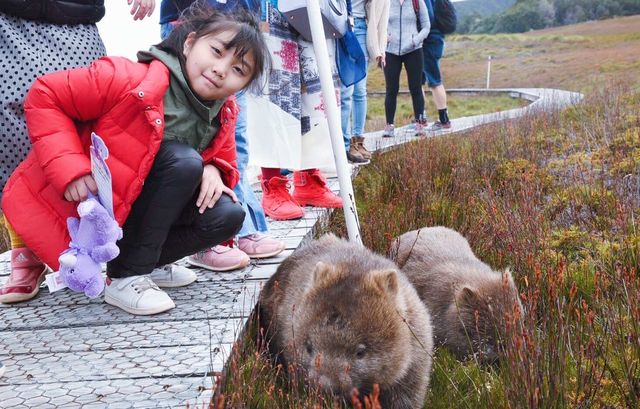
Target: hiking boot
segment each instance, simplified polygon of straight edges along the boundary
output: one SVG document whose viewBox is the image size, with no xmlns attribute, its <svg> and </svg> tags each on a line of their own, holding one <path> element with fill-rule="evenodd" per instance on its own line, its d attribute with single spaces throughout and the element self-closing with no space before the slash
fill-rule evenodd
<svg viewBox="0 0 640 409">
<path fill-rule="evenodd" d="M 262 199 L 262 206 L 266 215 L 275 220 L 290 220 L 302 218 L 304 215 L 304 211 L 296 201 L 292 197 L 288 190 L 289 180 L 285 177 L 273 177 L 267 181 L 264 180 L 261 182 L 263 194 Z"/>
<path fill-rule="evenodd" d="M 394 125 L 392 124 L 387 124 L 384 129 L 382 136 L 385 137 L 393 137 L 395 136 L 395 132 Z"/>
<path fill-rule="evenodd" d="M 250 260 L 249 256 L 240 249 L 223 245 L 217 245 L 207 250 L 199 252 L 187 258 L 187 262 L 191 265 L 214 271 L 224 272 L 246 267 L 249 264 Z"/>
<path fill-rule="evenodd" d="M 160 289 L 152 280 L 148 275 L 142 275 L 123 278 L 107 278 L 107 285 L 105 289 L 105 302 L 109 304 L 120 308 L 125 311 L 135 315 L 150 315 L 160 313 L 175 308 L 175 304 L 166 292 Z"/>
<path fill-rule="evenodd" d="M 303 206 L 310 206 L 326 208 L 340 208 L 343 206 L 341 198 L 329 189 L 324 178 L 317 168 L 312 170 L 298 171 L 294 172 L 294 191 L 293 198 Z"/>
<path fill-rule="evenodd" d="M 17 248 L 11 250 L 11 272 L 8 280 L 0 290 L 0 303 L 12 303 L 30 300 L 36 296 L 44 279 L 46 274 L 49 270 L 37 257 L 31 250 L 25 247 Z"/>
<path fill-rule="evenodd" d="M 357 148 L 353 142 L 351 142 L 350 145 L 349 149 L 347 150 L 346 154 L 348 161 L 354 164 L 362 164 L 368 162 L 357 149 Z"/>
<path fill-rule="evenodd" d="M 427 130 L 431 132 L 435 132 L 451 128 L 451 122 L 441 123 L 440 121 L 436 121 L 430 126 L 429 126 Z"/>
<path fill-rule="evenodd" d="M 364 144 L 365 138 L 362 136 L 354 136 L 351 140 L 351 142 L 350 142 L 353 147 L 354 143 L 357 150 L 358 150 L 364 159 L 369 160 L 370 160 L 372 156 L 372 152 L 371 152 L 365 148 Z"/>
<path fill-rule="evenodd" d="M 197 277 L 196 273 L 190 269 L 185 267 L 173 264 L 169 264 L 155 268 L 149 275 L 149 276 L 158 287 L 165 288 L 170 288 L 186 286 L 196 281 Z"/>
<path fill-rule="evenodd" d="M 241 250 L 251 258 L 265 258 L 277 255 L 285 249 L 285 243 L 268 235 L 260 233 L 255 233 L 250 235 L 238 238 L 238 248 Z"/>
</svg>

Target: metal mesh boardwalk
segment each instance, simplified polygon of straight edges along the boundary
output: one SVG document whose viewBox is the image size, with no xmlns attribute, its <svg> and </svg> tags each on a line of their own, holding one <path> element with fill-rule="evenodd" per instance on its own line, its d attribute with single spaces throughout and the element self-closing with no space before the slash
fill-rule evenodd
<svg viewBox="0 0 640 409">
<path fill-rule="evenodd" d="M 104 303 L 102 299 L 90 300 L 83 295 L 65 290 L 51 294 L 45 288 L 31 301 L 10 306 L 0 304 L 0 359 L 7 368 L 4 377 L 0 378 L 0 408 L 142 408 L 183 407 L 203 404 L 207 407 L 213 376 L 221 371 L 232 344 L 255 305 L 261 286 L 276 270 L 280 262 L 304 241 L 310 239 L 317 223 L 328 216 L 327 210 L 306 208 L 304 219 L 285 222 L 270 222 L 271 233 L 286 242 L 288 248 L 278 257 L 253 262 L 245 269 L 233 272 L 219 273 L 197 270 L 198 282 L 184 288 L 166 289 L 178 307 L 166 313 L 145 317 L 134 316 Z M 454 120 L 450 133 L 468 129 L 479 124 L 515 117 L 533 109 L 548 109 L 548 104 L 559 107 L 578 101 L 581 95 L 557 90 L 502 90 L 536 101 L 527 107 L 502 113 Z M 410 128 L 399 128 L 395 138 L 380 138 L 380 132 L 369 134 L 366 145 L 371 149 L 385 149 L 412 139 Z M 4 284 L 9 274 L 8 252 L 0 256 L 0 285 Z M 333 191 L 338 191 L 336 178 L 328 180 Z"/>
</svg>

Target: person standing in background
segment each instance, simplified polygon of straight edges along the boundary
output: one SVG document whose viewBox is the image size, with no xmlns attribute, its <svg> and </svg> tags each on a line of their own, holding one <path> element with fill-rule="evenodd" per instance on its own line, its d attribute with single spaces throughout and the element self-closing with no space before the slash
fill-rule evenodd
<svg viewBox="0 0 640 409">
<path fill-rule="evenodd" d="M 23 108 L 25 95 L 37 77 L 51 72 L 86 66 L 93 61 L 105 55 L 106 51 L 96 24 L 105 14 L 104 0 L 2 0 L 0 4 L 0 101 L 0 128 L 1 132 L 0 159 L 0 191 L 4 188 L 9 177 L 31 149 Z M 11 243 L 11 274 L 0 291 L 0 303 L 10 303 L 29 300 L 36 296 L 48 269 L 22 241 L 7 221 L 3 218 Z M 155 0 L 128 0 L 134 20 L 141 20 L 151 15 L 155 7 Z"/>
<path fill-rule="evenodd" d="M 421 87 L 421 83 L 423 72 L 423 65 L 422 44 L 430 30 L 430 22 L 428 12 L 425 3 L 418 0 L 416 9 L 412 0 L 391 0 L 389 15 L 389 42 L 386 49 L 386 58 L 384 71 L 386 84 L 385 113 L 387 124 L 383 132 L 383 137 L 394 137 L 394 120 L 397 103 L 397 97 L 399 90 L 399 82 L 403 63 L 407 73 L 408 83 L 413 105 L 415 124 L 415 135 L 420 136 L 426 135 L 424 129 L 426 122 L 423 114 L 424 110 L 424 96 Z"/>
<path fill-rule="evenodd" d="M 304 217 L 303 205 L 326 208 L 339 208 L 343 206 L 342 199 L 329 188 L 320 168 L 334 162 L 331 148 L 324 101 L 313 44 L 296 31 L 280 11 L 291 0 L 263 0 L 263 33 L 268 45 L 273 65 L 269 77 L 267 92 L 256 98 L 251 98 L 250 109 L 261 113 L 249 119 L 248 133 L 251 140 L 260 141 L 251 148 L 256 162 L 262 169 L 262 206 L 268 216 L 275 220 L 292 220 Z M 334 55 L 336 44 L 336 39 L 326 39 L 332 69 L 335 97 L 339 99 L 340 87 Z M 289 190 L 289 179 L 281 174 L 282 169 L 293 170 L 293 195 Z M 269 119 L 258 124 L 256 118 L 263 115 Z"/>
<path fill-rule="evenodd" d="M 431 90 L 434 103 L 438 111 L 438 119 L 426 130 L 431 131 L 437 131 L 451 128 L 451 124 L 448 115 L 446 91 L 442 79 L 440 65 L 440 60 L 443 54 L 444 48 L 444 35 L 437 27 L 434 11 L 436 0 L 424 0 L 428 10 L 430 21 L 432 22 L 430 31 L 422 46 L 424 59 L 423 76 L 423 85 L 426 83 Z"/>
<path fill-rule="evenodd" d="M 368 62 L 375 61 L 378 66 L 383 67 L 385 59 L 385 50 L 387 42 L 387 29 L 390 0 L 346 0 L 351 2 L 354 25 L 353 30 Z M 364 146 L 364 132 L 367 109 L 367 75 L 362 80 L 349 87 L 341 86 L 341 110 L 342 128 L 348 160 L 353 163 L 366 163 L 371 157 L 371 153 Z"/>
<path fill-rule="evenodd" d="M 247 266 L 252 258 L 266 258 L 275 256 L 284 250 L 286 243 L 269 235 L 265 214 L 260 202 L 256 196 L 247 177 L 246 172 L 249 160 L 249 149 L 246 131 L 247 117 L 247 103 L 246 92 L 242 91 L 236 95 L 236 102 L 240 110 L 238 116 L 235 131 L 236 148 L 238 169 L 240 173 L 240 180 L 233 190 L 246 213 L 242 227 L 237 236 L 237 246 L 233 239 L 193 255 L 187 258 L 188 263 L 195 266 L 215 271 L 229 271 Z M 161 35 L 164 40 L 179 21 L 180 13 L 195 3 L 205 3 L 201 0 L 162 0 L 160 12 Z M 260 0 L 208 0 L 208 4 L 215 9 L 227 12 L 242 8 L 248 10 L 259 18 L 260 8 Z"/>
</svg>

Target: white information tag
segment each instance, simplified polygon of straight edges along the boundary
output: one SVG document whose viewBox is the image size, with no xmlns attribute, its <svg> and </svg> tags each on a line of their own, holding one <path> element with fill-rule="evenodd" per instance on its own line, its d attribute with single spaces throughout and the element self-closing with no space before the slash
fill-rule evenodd
<svg viewBox="0 0 640 409">
<path fill-rule="evenodd" d="M 104 142 L 97 134 L 93 133 L 91 135 L 92 144 L 90 148 L 92 175 L 97 185 L 99 199 L 104 208 L 108 211 L 112 218 L 114 219 L 112 189 L 112 177 L 105 160 L 109 157 L 109 152 Z"/>
<path fill-rule="evenodd" d="M 55 272 L 53 273 L 47 274 L 45 277 L 45 282 L 48 288 L 50 293 L 66 288 L 67 286 L 63 283 L 62 278 L 59 272 Z"/>
</svg>

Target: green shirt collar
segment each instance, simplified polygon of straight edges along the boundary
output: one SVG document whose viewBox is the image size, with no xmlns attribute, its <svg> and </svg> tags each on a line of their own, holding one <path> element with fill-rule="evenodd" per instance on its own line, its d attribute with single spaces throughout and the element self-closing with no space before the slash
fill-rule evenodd
<svg viewBox="0 0 640 409">
<path fill-rule="evenodd" d="M 181 88 L 188 102 L 201 118 L 211 124 L 217 116 L 225 100 L 217 100 L 209 103 L 205 103 L 196 96 L 190 87 L 184 73 L 179 59 L 175 56 L 152 45 L 149 51 L 139 51 L 136 56 L 140 62 L 148 62 L 154 59 L 161 61 L 169 70 L 171 74 L 170 85 L 173 90 L 177 84 Z"/>
</svg>

